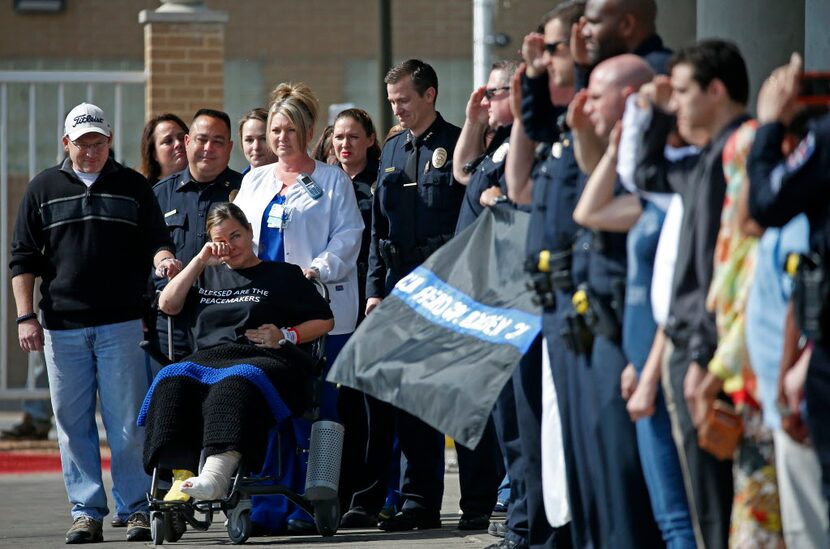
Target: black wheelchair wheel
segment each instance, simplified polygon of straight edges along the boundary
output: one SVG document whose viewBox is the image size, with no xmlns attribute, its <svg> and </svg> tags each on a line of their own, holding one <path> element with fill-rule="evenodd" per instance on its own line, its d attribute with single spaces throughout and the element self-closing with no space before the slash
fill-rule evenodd
<svg viewBox="0 0 830 549">
<path fill-rule="evenodd" d="M 151 513 L 151 536 L 154 545 L 158 546 L 163 545 L 165 538 L 165 525 L 164 514 L 158 510 Z"/>
<path fill-rule="evenodd" d="M 228 519 L 227 529 L 228 535 L 233 544 L 243 544 L 249 537 L 252 530 L 252 524 L 249 510 L 246 509 L 238 513 L 232 513 Z"/>
<path fill-rule="evenodd" d="M 165 539 L 169 542 L 175 542 L 181 539 L 186 530 L 186 520 L 180 511 L 176 510 L 164 513 L 164 533 Z"/>
<path fill-rule="evenodd" d="M 340 507 L 338 498 L 328 499 L 329 500 L 316 501 L 313 503 L 314 507 L 314 518 L 315 524 L 320 535 L 324 537 L 331 537 L 336 533 L 339 525 L 340 517 Z"/>
</svg>

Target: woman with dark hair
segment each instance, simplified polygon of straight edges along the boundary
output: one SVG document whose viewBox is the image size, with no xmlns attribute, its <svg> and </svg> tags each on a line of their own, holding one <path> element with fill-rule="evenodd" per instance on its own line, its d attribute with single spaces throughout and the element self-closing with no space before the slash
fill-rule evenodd
<svg viewBox="0 0 830 549">
<path fill-rule="evenodd" d="M 352 181 L 359 208 L 365 225 L 358 261 L 358 281 L 360 294 L 359 321 L 365 308 L 365 287 L 368 264 L 369 242 L 371 235 L 372 197 L 377 175 L 380 150 L 374 125 L 369 115 L 364 109 L 350 108 L 339 113 L 335 119 L 331 138 L 333 150 L 336 160 Z"/>
<path fill-rule="evenodd" d="M 149 120 L 144 127 L 141 140 L 141 165 L 139 170 L 147 179 L 151 186 L 163 179 L 186 168 L 188 162 L 185 148 L 184 139 L 189 130 L 186 124 L 177 116 L 171 113 L 165 113 L 157 116 Z"/>
<path fill-rule="evenodd" d="M 263 461 L 267 440 L 266 433 L 274 424 L 302 411 L 305 405 L 305 382 L 309 372 L 281 349 L 279 342 L 284 339 L 301 346 L 327 333 L 334 325 L 329 307 L 298 266 L 286 263 L 261 261 L 253 252 L 253 231 L 240 207 L 226 203 L 214 207 L 208 215 L 206 229 L 211 239 L 177 277 L 173 278 L 160 294 L 159 307 L 165 314 L 174 315 L 182 310 L 186 301 L 194 301 L 197 313 L 193 329 L 196 352 L 181 362 L 163 368 L 150 388 L 139 416 L 139 424 L 146 424 L 144 467 L 149 473 L 156 466 L 173 471 L 175 483 L 165 500 L 218 499 L 227 493 L 230 477 L 243 454 L 254 468 Z M 195 475 L 202 450 L 207 458 L 200 474 Z"/>
<path fill-rule="evenodd" d="M 242 146 L 242 151 L 249 164 L 242 172 L 243 175 L 255 167 L 273 163 L 277 161 L 277 157 L 267 144 L 266 133 L 266 125 L 269 112 L 263 108 L 256 108 L 247 112 L 239 121 L 239 133 Z"/>
<path fill-rule="evenodd" d="M 334 153 L 332 142 L 333 125 L 327 125 L 321 134 L 311 153 L 312 158 L 330 165 L 337 165 L 338 163 Z"/>
<path fill-rule="evenodd" d="M 338 403 L 338 415 L 346 430 L 344 442 L 340 489 L 341 508 L 347 510 L 341 523 L 344 528 L 375 527 L 378 520 L 374 510 L 384 504 L 390 472 L 377 464 L 385 462 L 378 458 L 392 451 L 393 439 L 375 435 L 381 432 L 392 433 L 390 429 L 377 429 L 383 409 L 376 400 L 358 391 L 341 386 Z M 366 303 L 365 291 L 371 228 L 373 189 L 377 178 L 380 153 L 375 127 L 368 113 L 363 109 L 351 108 L 338 113 L 333 125 L 332 144 L 339 165 L 351 179 L 365 225 L 358 262 L 358 274 L 360 301 L 358 322 L 363 319 Z"/>
</svg>

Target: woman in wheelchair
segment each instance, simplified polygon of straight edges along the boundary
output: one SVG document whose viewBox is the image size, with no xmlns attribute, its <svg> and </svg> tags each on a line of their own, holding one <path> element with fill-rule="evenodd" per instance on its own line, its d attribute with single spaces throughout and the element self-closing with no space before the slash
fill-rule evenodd
<svg viewBox="0 0 830 549">
<path fill-rule="evenodd" d="M 243 455 L 249 467 L 263 462 L 267 430 L 290 415 L 300 413 L 308 403 L 308 378 L 313 374 L 286 349 L 279 348 L 283 339 L 302 346 L 326 334 L 334 325 L 332 313 L 324 299 L 298 266 L 286 263 L 261 261 L 253 252 L 251 227 L 242 211 L 233 204 L 220 204 L 211 210 L 205 227 L 211 239 L 179 275 L 171 280 L 160 295 L 159 308 L 170 316 L 179 313 L 188 299 L 197 302 L 194 335 L 196 352 L 180 362 L 163 368 L 147 394 L 138 422 L 145 425 L 144 467 L 151 474 L 154 467 L 173 471 L 174 484 L 164 500 L 214 500 L 226 496 L 231 477 Z M 195 476 L 202 452 L 206 458 L 200 474 Z"/>
</svg>

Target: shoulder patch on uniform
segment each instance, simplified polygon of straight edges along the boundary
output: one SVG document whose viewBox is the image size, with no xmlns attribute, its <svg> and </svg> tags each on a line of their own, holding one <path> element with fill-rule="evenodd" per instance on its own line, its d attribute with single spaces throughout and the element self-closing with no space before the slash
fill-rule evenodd
<svg viewBox="0 0 830 549">
<path fill-rule="evenodd" d="M 815 135 L 811 130 L 807 135 L 799 144 L 795 150 L 787 157 L 786 162 L 787 170 L 791 172 L 800 169 L 810 158 L 815 150 Z"/>
<path fill-rule="evenodd" d="M 508 152 L 509 148 L 509 142 L 504 142 L 495 150 L 492 156 L 492 161 L 495 163 L 501 163 L 505 158 Z"/>
</svg>

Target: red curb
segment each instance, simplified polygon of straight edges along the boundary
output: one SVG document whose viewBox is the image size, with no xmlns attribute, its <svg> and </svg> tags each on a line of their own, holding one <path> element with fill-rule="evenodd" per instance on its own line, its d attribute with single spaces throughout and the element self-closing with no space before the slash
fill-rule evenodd
<svg viewBox="0 0 830 549">
<path fill-rule="evenodd" d="M 29 452 L 16 452 L 0 452 L 0 475 L 5 474 L 27 474 L 42 473 L 61 472 L 61 465 L 60 454 L 55 452 L 41 452 L 37 453 Z M 110 456 L 102 456 L 102 469 L 107 471 L 110 467 Z"/>
</svg>

